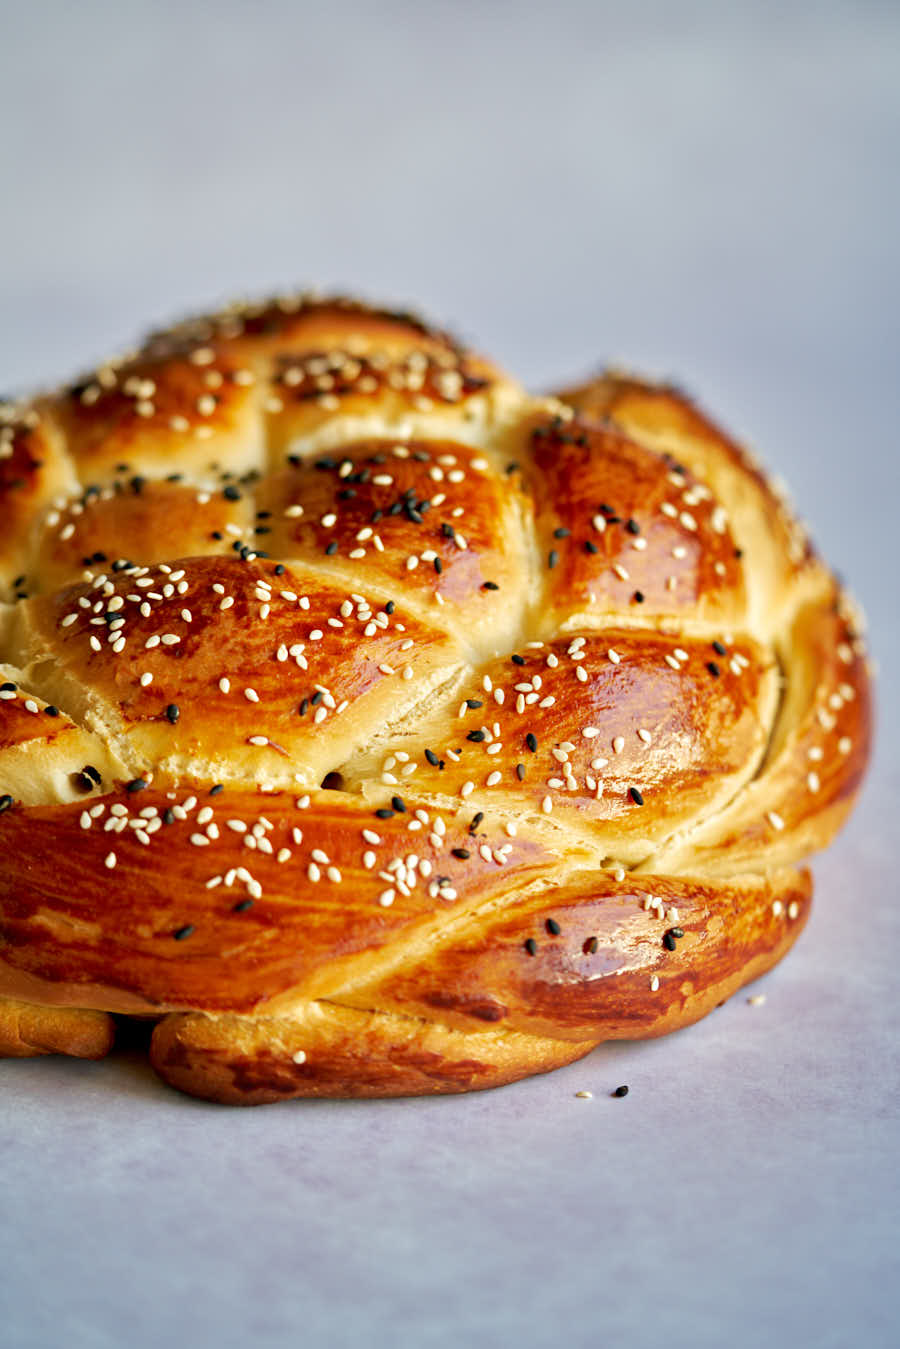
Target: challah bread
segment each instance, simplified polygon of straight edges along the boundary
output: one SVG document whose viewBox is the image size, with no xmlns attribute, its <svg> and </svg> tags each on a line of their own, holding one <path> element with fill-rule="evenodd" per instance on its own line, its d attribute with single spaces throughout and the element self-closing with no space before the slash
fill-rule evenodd
<svg viewBox="0 0 900 1349">
<path fill-rule="evenodd" d="M 152 1020 L 151 1061 L 165 1080 L 191 1094 L 246 1105 L 304 1095 L 371 1096 L 460 1091 L 499 1084 L 575 1060 L 606 1038 L 660 1035 L 696 1020 L 785 955 L 809 915 L 810 876 L 798 863 L 830 840 L 849 809 L 866 765 L 872 714 L 860 621 L 759 467 L 676 391 L 612 374 L 553 398 L 532 397 L 496 367 L 415 318 L 343 300 L 296 297 L 187 322 L 59 393 L 1 410 L 0 467 L 0 1053 L 102 1056 L 113 1043 L 113 1014 Z"/>
</svg>

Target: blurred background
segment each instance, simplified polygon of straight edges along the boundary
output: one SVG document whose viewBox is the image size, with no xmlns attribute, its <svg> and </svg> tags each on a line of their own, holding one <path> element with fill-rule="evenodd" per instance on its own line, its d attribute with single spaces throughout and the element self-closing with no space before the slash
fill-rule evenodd
<svg viewBox="0 0 900 1349">
<path fill-rule="evenodd" d="M 575 379 L 611 359 L 678 380 L 787 479 L 822 549 L 865 603 L 882 668 L 880 757 L 860 812 L 821 870 L 820 917 L 776 979 L 789 1004 L 735 1058 L 730 1006 L 670 1046 L 617 1047 L 617 1074 L 656 1064 L 633 1128 L 617 1116 L 633 1167 L 615 1178 L 593 1142 L 597 1204 L 614 1203 L 621 1252 L 595 1264 L 593 1209 L 571 1226 L 582 1184 L 554 1164 L 573 1144 L 547 1103 L 566 1109 L 585 1076 L 530 1084 L 463 1105 L 254 1115 L 255 1124 L 163 1105 L 145 1073 L 125 1103 L 116 1183 L 75 1177 L 69 1133 L 36 1103 L 20 1128 L 21 1181 L 9 1235 L 20 1264 L 32 1239 L 40 1258 L 22 1276 L 17 1346 L 57 1344 L 55 1319 L 86 1298 L 73 1346 L 125 1343 L 132 1291 L 117 1293 L 96 1331 L 107 1288 L 90 1288 L 126 1231 L 118 1290 L 145 1249 L 156 1263 L 141 1279 L 147 1344 L 190 1318 L 192 1278 L 219 1304 L 221 1266 L 206 1265 L 188 1237 L 201 1211 L 211 1251 L 230 1223 L 269 1231 L 219 1310 L 214 1343 L 268 1340 L 264 1310 L 289 1332 L 324 1288 L 340 1289 L 348 1243 L 385 1332 L 396 1324 L 395 1294 L 415 1330 L 403 1344 L 445 1345 L 426 1309 L 518 1331 L 513 1343 L 596 1342 L 571 1310 L 601 1305 L 608 1331 L 646 1326 L 648 1278 L 657 1305 L 692 1309 L 680 1332 L 647 1342 L 700 1345 L 776 1344 L 896 1344 L 896 1280 L 886 1272 L 899 1228 L 886 1157 L 897 1159 L 887 1055 L 895 1026 L 897 711 L 891 669 L 900 673 L 897 606 L 887 545 L 896 535 L 900 409 L 900 7 L 898 0 L 630 0 L 626 3 L 387 0 L 383 2 L 0 0 L 0 389 L 10 393 L 61 379 L 132 343 L 146 328 L 234 296 L 315 284 L 428 311 L 541 389 Z M 102 1136 L 123 1084 L 58 1066 L 54 1080 Z M 222 1224 L 205 1205 L 208 1128 L 218 1130 L 223 1189 L 239 1195 Z M 307 1275 L 254 1303 L 275 1245 L 308 1258 Z M 446 1151 L 411 1174 L 403 1129 L 427 1118 Z M 50 1159 L 67 1176 L 63 1217 L 49 1199 L 35 1219 L 33 1183 Z M 92 1240 L 56 1293 L 55 1253 L 68 1265 L 83 1212 L 100 1203 Z M 671 1060 L 709 1110 L 681 1115 L 664 1092 Z M 327 1184 L 315 1234 L 304 1247 L 308 1186 L 300 1155 Z M 535 1216 L 515 1187 L 525 1173 L 545 1206 L 527 1259 L 515 1244 Z M 386 1166 L 387 1205 L 352 1179 L 360 1155 Z M 318 1300 L 351 1336 L 352 1304 L 327 1291 Z M 143 1209 L 142 1157 L 151 1152 L 156 1202 Z M 270 1225 L 291 1168 L 295 1208 Z M 445 1272 L 462 1269 L 474 1302 L 461 1303 Z M 566 1255 L 559 1283 L 545 1277 L 550 1247 Z M 173 1180 L 174 1157 L 201 1157 L 194 1174 Z M 597 1279 L 630 1291 L 616 1314 Z M 528 1148 L 536 1118 L 543 1119 L 543 1165 Z M 458 1127 L 471 1142 L 467 1172 L 456 1149 Z M 419 1203 L 425 1216 L 407 1230 L 398 1216 Z M 173 1191 L 186 1197 L 173 1247 Z M 790 1221 L 781 1229 L 781 1195 L 790 1194 Z M 473 1223 L 471 1195 L 488 1194 Z M 667 1164 L 678 1135 L 680 1171 Z"/>
</svg>

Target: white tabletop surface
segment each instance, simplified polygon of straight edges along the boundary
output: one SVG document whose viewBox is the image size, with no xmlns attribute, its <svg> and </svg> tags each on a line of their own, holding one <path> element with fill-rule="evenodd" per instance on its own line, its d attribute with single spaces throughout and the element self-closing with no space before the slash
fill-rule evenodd
<svg viewBox="0 0 900 1349">
<path fill-rule="evenodd" d="M 696 1027 L 658 1042 L 606 1046 L 571 1068 L 491 1093 L 429 1101 L 297 1103 L 240 1112 L 189 1100 L 163 1087 L 135 1053 L 92 1064 L 52 1059 L 0 1063 L 0 1346 L 4 1349 L 155 1349 L 159 1346 L 445 1349 L 459 1346 L 882 1347 L 898 1343 L 898 898 L 892 841 L 899 828 L 896 543 L 900 409 L 900 7 L 895 3 L 434 3 L 39 3 L 3 6 L 0 94 L 0 381 L 12 390 L 53 381 L 130 342 L 145 326 L 234 294 L 315 282 L 429 309 L 539 387 L 583 374 L 610 357 L 681 380 L 785 474 L 823 550 L 865 603 L 881 670 L 878 754 L 854 821 L 817 867 L 817 900 L 809 927 L 785 964 Z"/>
</svg>

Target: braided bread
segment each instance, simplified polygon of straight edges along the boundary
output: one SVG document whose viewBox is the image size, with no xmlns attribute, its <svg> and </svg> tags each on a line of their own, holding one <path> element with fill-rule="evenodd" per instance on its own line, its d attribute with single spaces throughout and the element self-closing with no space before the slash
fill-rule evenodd
<svg viewBox="0 0 900 1349">
<path fill-rule="evenodd" d="M 807 920 L 812 886 L 801 859 L 828 842 L 848 812 L 869 755 L 870 690 L 859 619 L 759 466 L 676 390 L 613 374 L 547 399 L 529 395 L 499 369 L 411 315 L 301 296 L 186 322 L 60 393 L 3 409 L 0 440 L 0 1053 L 102 1056 L 112 1045 L 114 1013 L 150 1023 L 152 1064 L 176 1088 L 218 1101 L 254 1104 L 304 1095 L 376 1096 L 460 1091 L 496 1085 L 573 1061 L 607 1038 L 656 1036 L 695 1021 L 784 956 Z"/>
</svg>

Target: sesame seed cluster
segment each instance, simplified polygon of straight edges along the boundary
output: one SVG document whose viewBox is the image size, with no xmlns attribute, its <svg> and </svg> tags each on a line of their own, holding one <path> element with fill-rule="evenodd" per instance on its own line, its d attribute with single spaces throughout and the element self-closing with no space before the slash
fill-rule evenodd
<svg viewBox="0 0 900 1349">
<path fill-rule="evenodd" d="M 412 315 L 301 295 L 185 322 L 59 392 L 0 410 L 0 1052 L 105 1053 L 114 1013 L 157 1017 L 152 1062 L 173 1085 L 216 1099 L 254 1102 L 298 1095 L 384 1095 L 488 1086 L 572 1060 L 609 1036 L 658 1034 L 696 1019 L 787 951 L 808 914 L 811 884 L 798 862 L 828 841 L 848 810 L 869 753 L 869 686 L 860 618 L 757 463 L 675 390 L 612 373 L 551 399 L 531 396 L 495 367 Z"/>
</svg>

